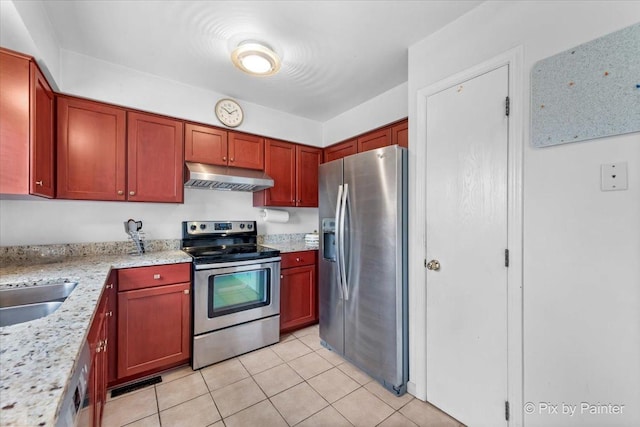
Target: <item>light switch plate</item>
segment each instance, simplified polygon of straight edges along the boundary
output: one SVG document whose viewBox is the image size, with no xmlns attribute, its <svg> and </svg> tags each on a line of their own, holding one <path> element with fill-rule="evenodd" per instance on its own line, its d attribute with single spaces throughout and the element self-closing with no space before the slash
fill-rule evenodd
<svg viewBox="0 0 640 427">
<path fill-rule="evenodd" d="M 618 162 L 620 163 L 602 164 L 601 167 L 601 191 L 611 191 L 628 190 L 627 162 Z"/>
</svg>

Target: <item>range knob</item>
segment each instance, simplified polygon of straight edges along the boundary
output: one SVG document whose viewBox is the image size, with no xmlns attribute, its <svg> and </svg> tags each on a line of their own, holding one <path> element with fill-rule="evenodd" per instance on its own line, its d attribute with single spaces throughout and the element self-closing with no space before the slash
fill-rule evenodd
<svg viewBox="0 0 640 427">
<path fill-rule="evenodd" d="M 241 228 L 239 229 L 244 229 L 245 228 L 245 224 L 244 223 L 240 223 L 239 227 Z"/>
<path fill-rule="evenodd" d="M 195 224 L 191 224 L 193 225 L 189 225 L 191 226 L 189 227 L 191 231 L 195 231 L 197 228 Z"/>
<path fill-rule="evenodd" d="M 247 227 L 250 231 L 253 227 L 253 224 L 249 223 L 248 225 L 247 223 Z"/>
<path fill-rule="evenodd" d="M 201 230 L 205 230 L 206 228 L 206 224 L 200 224 L 200 228 Z"/>
</svg>

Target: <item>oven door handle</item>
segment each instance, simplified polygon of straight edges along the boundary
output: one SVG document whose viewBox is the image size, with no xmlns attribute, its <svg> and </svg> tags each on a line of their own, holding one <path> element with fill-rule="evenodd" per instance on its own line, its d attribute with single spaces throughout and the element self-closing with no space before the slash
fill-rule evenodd
<svg viewBox="0 0 640 427">
<path fill-rule="evenodd" d="M 232 267 L 247 266 L 257 266 L 268 263 L 277 262 L 281 261 L 281 257 L 273 257 L 269 258 L 262 258 L 247 260 L 238 261 L 222 262 L 211 263 L 205 264 L 194 264 L 195 270 L 200 270 L 215 269 Z"/>
</svg>

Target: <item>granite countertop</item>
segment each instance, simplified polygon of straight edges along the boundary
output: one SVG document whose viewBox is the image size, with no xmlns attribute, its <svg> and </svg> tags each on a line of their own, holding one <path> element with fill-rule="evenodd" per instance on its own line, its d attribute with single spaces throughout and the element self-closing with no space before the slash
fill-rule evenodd
<svg viewBox="0 0 640 427">
<path fill-rule="evenodd" d="M 318 245 L 313 246 L 306 244 L 304 240 L 297 240 L 295 241 L 289 241 L 275 242 L 265 243 L 264 245 L 272 248 L 277 249 L 282 253 L 294 252 L 312 250 L 318 250 Z"/>
<path fill-rule="evenodd" d="M 102 290 L 111 268 L 122 268 L 191 262 L 191 257 L 178 249 L 147 253 L 141 256 L 123 255 L 101 255 L 70 258 L 49 264 L 27 265 L 3 265 L 0 269 L 0 289 L 43 285 L 55 282 L 68 281 L 78 282 L 77 287 L 57 310 L 46 317 L 23 323 L 0 328 L 0 426 L 53 426 L 56 422 L 60 404 L 68 386 L 76 360 L 87 335 Z"/>
</svg>

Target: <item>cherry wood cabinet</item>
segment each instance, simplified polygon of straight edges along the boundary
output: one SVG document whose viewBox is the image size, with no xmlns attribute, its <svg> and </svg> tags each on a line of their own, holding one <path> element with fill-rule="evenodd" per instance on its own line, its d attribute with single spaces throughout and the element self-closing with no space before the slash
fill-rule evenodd
<svg viewBox="0 0 640 427">
<path fill-rule="evenodd" d="M 127 112 L 128 134 L 127 142 L 128 148 L 127 168 L 128 176 L 127 197 L 129 201 L 150 202 L 165 202 L 182 203 L 184 186 L 183 177 L 184 157 L 183 123 L 177 120 L 145 113 Z"/>
<path fill-rule="evenodd" d="M 264 138 L 258 136 L 220 129 L 218 128 L 187 123 L 185 127 L 185 160 L 187 161 L 260 170 L 264 170 Z"/>
<path fill-rule="evenodd" d="M 345 157 L 346 156 L 387 146 L 392 145 L 398 145 L 408 149 L 408 120 L 404 119 L 360 135 L 355 138 L 325 147 L 323 150 L 324 157 L 322 161 L 327 162 Z"/>
<path fill-rule="evenodd" d="M 362 152 L 371 150 L 391 145 L 391 128 L 385 128 L 380 130 L 368 133 L 363 136 L 357 138 L 358 152 Z"/>
<path fill-rule="evenodd" d="M 274 181 L 274 187 L 268 189 L 253 193 L 254 206 L 296 206 L 296 145 L 292 143 L 270 139 L 266 139 L 265 144 L 265 171 Z"/>
<path fill-rule="evenodd" d="M 87 421 L 92 420 L 91 426 L 100 426 L 107 395 L 108 367 L 108 353 L 110 349 L 109 334 L 109 316 L 110 298 L 111 294 L 105 286 L 102 296 L 98 304 L 88 335 L 88 341 L 90 350 L 91 364 L 89 373 L 87 393 L 88 399 L 88 407 L 83 409 L 82 419 Z"/>
<path fill-rule="evenodd" d="M 108 344 L 106 353 L 107 363 L 107 385 L 113 383 L 117 377 L 117 318 L 116 314 L 117 304 L 117 270 L 113 269 L 110 273 L 107 280 L 103 294 L 107 296 L 105 316 L 107 329 L 107 342 Z"/>
<path fill-rule="evenodd" d="M 254 206 L 280 206 L 303 207 L 318 207 L 318 167 L 322 159 L 322 152 L 319 148 L 270 139 L 265 140 L 265 172 L 274 179 L 274 187 L 263 191 L 255 192 L 253 198 Z"/>
<path fill-rule="evenodd" d="M 328 162 L 334 160 L 340 159 L 349 155 L 356 154 L 357 152 L 357 139 L 352 139 L 347 141 L 333 145 L 324 149 L 324 162 Z"/>
<path fill-rule="evenodd" d="M 302 251 L 282 254 L 280 322 L 280 329 L 281 333 L 289 332 L 318 322 L 316 261 L 317 251 Z"/>
<path fill-rule="evenodd" d="M 229 166 L 252 169 L 263 170 L 265 162 L 264 151 L 265 139 L 259 136 L 241 133 L 239 132 L 229 131 L 228 135 L 229 155 Z"/>
<path fill-rule="evenodd" d="M 188 362 L 190 355 L 190 323 L 191 319 L 190 284 L 190 263 L 165 266 L 142 267 L 118 270 L 118 353 L 117 374 L 118 380 L 128 380 Z"/>
<path fill-rule="evenodd" d="M 301 207 L 318 207 L 318 168 L 322 161 L 322 150 L 318 148 L 301 145 L 296 145 L 296 206 Z"/>
<path fill-rule="evenodd" d="M 51 198 L 55 196 L 54 175 L 54 95 L 46 79 L 32 57 L 8 50 L 0 48 L 0 194 L 25 195 L 31 194 Z"/>
<path fill-rule="evenodd" d="M 185 123 L 185 160 L 191 162 L 196 162 L 217 165 L 227 165 L 228 161 L 228 135 L 227 131 L 212 127 L 196 125 L 191 123 Z"/>
<path fill-rule="evenodd" d="M 408 122 L 409 121 L 405 120 L 391 127 L 391 145 L 398 145 L 405 148 L 408 148 Z"/>
<path fill-rule="evenodd" d="M 58 147 L 57 154 L 58 165 L 57 194 L 59 198 L 68 199 L 126 201 L 126 113 L 124 109 L 88 100 L 68 97 L 57 97 L 57 124 Z"/>
<path fill-rule="evenodd" d="M 57 197 L 65 199 L 182 203 L 183 199 L 184 136 L 182 122 L 161 116 L 130 111 L 103 103 L 59 95 L 57 99 L 58 118 L 57 123 L 58 148 L 57 153 Z"/>
</svg>

